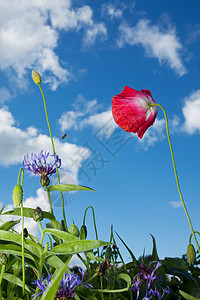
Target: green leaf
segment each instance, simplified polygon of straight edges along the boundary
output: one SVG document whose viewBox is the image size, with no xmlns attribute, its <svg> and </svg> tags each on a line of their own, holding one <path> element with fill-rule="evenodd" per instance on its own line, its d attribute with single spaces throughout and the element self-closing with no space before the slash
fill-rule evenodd
<svg viewBox="0 0 200 300">
<path fill-rule="evenodd" d="M 11 244 L 1 244 L 0 242 L 0 246 L 1 252 L 4 252 L 8 254 L 12 254 L 16 256 L 22 256 L 22 250 L 21 246 L 16 245 L 9 243 Z M 31 253 L 25 249 L 25 257 L 29 258 L 33 260 L 35 260 L 34 254 L 32 253 Z"/>
<path fill-rule="evenodd" d="M 56 255 L 52 255 L 46 258 L 46 263 L 47 263 L 53 267 L 59 270 L 62 268 L 65 263 L 57 256 Z M 71 257 L 70 255 L 69 259 Z"/>
<path fill-rule="evenodd" d="M 24 207 L 23 209 L 24 217 L 33 218 L 33 214 L 34 210 L 35 209 L 29 208 Z M 4 213 L 1 215 L 12 215 L 21 216 L 21 208 L 16 208 L 13 210 L 11 210 Z M 51 220 L 55 220 L 55 216 L 49 212 L 43 211 L 43 218 L 45 218 Z"/>
<path fill-rule="evenodd" d="M 76 241 L 66 242 L 53 248 L 52 248 L 51 252 L 59 254 L 74 254 L 91 250 L 95 248 L 97 248 L 108 245 L 112 245 L 112 243 L 98 240 L 78 240 Z"/>
<path fill-rule="evenodd" d="M 51 282 L 51 284 L 45 291 L 42 296 L 40 300 L 46 300 L 44 299 L 53 300 L 55 299 L 56 292 L 60 282 L 62 278 L 68 264 L 71 258 L 70 256 L 69 260 L 67 260 L 55 277 Z"/>
<path fill-rule="evenodd" d="M 46 224 L 46 227 L 52 229 L 58 230 L 59 232 L 61 231 L 62 233 L 63 229 L 62 224 L 57 220 L 55 220 L 51 222 Z M 52 235 L 53 239 L 55 240 L 57 244 L 60 244 L 62 242 L 60 238 L 59 239 L 56 235 Z"/>
<path fill-rule="evenodd" d="M 159 259 L 156 246 L 156 241 L 153 235 L 151 234 L 150 234 L 153 240 L 153 244 L 152 259 L 154 261 L 159 261 Z"/>
<path fill-rule="evenodd" d="M 52 185 L 47 188 L 49 192 L 53 190 L 64 192 L 65 191 L 96 191 L 86 186 L 75 185 L 71 184 L 58 184 L 56 185 Z"/>
<path fill-rule="evenodd" d="M 1 215 L 5 207 L 5 204 L 0 210 L 0 215 Z"/>
<path fill-rule="evenodd" d="M 53 228 L 46 228 L 45 230 L 44 228 L 43 234 L 48 233 L 49 233 L 53 236 L 55 236 L 61 239 L 66 241 L 67 242 L 74 241 L 78 241 L 76 240 L 80 241 L 80 239 L 74 235 L 73 235 L 70 233 L 60 230 Z"/>
<path fill-rule="evenodd" d="M 117 280 L 121 279 L 127 282 L 127 287 L 130 288 L 132 284 L 131 278 L 128 274 L 122 273 L 117 276 Z"/>
<path fill-rule="evenodd" d="M 20 223 L 20 220 L 14 220 L 16 221 L 10 220 L 12 221 L 9 221 L 5 223 L 1 226 L 0 225 L 0 230 L 7 230 L 8 231 L 12 228 L 17 224 Z"/>
<path fill-rule="evenodd" d="M 200 298 L 196 298 L 180 290 L 179 289 L 180 294 L 187 300 L 199 300 Z"/>
<path fill-rule="evenodd" d="M 132 258 L 133 263 L 136 264 L 137 262 L 137 261 L 134 255 L 130 249 L 119 235 L 116 231 L 115 233 L 116 233 L 118 237 L 124 245 L 128 251 Z"/>
<path fill-rule="evenodd" d="M 0 240 L 7 241 L 8 243 L 13 242 L 21 245 L 22 240 L 22 236 L 20 234 L 14 233 L 8 231 L 0 230 Z M 42 251 L 42 247 L 41 246 L 26 238 L 24 238 L 24 247 L 39 257 L 40 257 Z"/>
<path fill-rule="evenodd" d="M 23 286 L 23 283 L 19 278 L 12 274 L 6 273 L 4 273 L 3 278 L 8 281 L 12 283 L 13 284 L 17 285 L 21 287 Z M 25 288 L 30 294 L 30 291 L 27 285 L 25 283 Z"/>
</svg>

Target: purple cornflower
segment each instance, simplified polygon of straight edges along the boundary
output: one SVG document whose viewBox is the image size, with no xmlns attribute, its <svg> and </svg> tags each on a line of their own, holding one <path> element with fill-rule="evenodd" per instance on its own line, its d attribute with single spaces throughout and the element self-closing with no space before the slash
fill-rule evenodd
<svg viewBox="0 0 200 300">
<path fill-rule="evenodd" d="M 169 288 L 169 286 L 165 289 L 161 287 L 162 279 L 162 277 L 157 275 L 155 272 L 161 265 L 161 263 L 156 261 L 150 262 L 148 267 L 144 267 L 144 263 L 142 260 L 142 266 L 136 266 L 140 271 L 134 278 L 132 282 L 133 284 L 134 285 L 130 288 L 134 291 L 137 291 L 137 295 L 136 300 L 138 299 L 140 291 L 140 288 L 145 282 L 147 287 L 145 296 L 142 300 L 147 300 L 152 299 L 153 295 L 159 297 L 156 299 L 160 300 L 163 297 L 165 293 L 170 293 Z M 162 293 L 160 293 L 157 289 L 158 286 L 162 291 Z M 154 264 L 154 266 L 151 265 Z"/>
<path fill-rule="evenodd" d="M 29 154 L 25 155 L 24 157 L 23 166 L 25 170 L 26 168 L 29 172 L 33 172 L 35 175 L 44 176 L 50 176 L 56 172 L 56 165 L 59 169 L 61 165 L 61 160 L 58 155 L 50 155 L 48 154 L 50 153 L 43 150 L 37 155 L 35 153 L 31 153 L 31 157 L 29 159 Z M 52 163 L 47 163 L 47 160 L 49 156 L 54 156 L 55 161 L 52 165 Z"/>
<path fill-rule="evenodd" d="M 56 294 L 55 299 L 59 299 L 66 300 L 74 297 L 75 295 L 75 290 L 77 286 L 82 285 L 86 287 L 86 288 L 93 287 L 89 284 L 83 283 L 84 275 L 84 271 L 83 271 L 79 269 L 80 274 L 81 272 L 82 280 L 74 271 L 70 274 L 66 272 L 65 274 L 64 272 L 63 278 L 60 283 Z M 40 279 L 38 279 L 33 282 L 40 290 L 39 292 L 33 295 L 32 296 L 32 300 L 36 298 L 38 296 L 44 293 L 46 289 L 47 289 L 51 282 L 52 276 L 50 273 L 46 278 L 47 279 L 43 279 L 43 275 Z"/>
<path fill-rule="evenodd" d="M 48 176 L 50 176 L 55 173 L 56 173 L 56 167 L 60 169 L 61 164 L 61 160 L 58 155 L 48 155 L 50 153 L 43 150 L 37 155 L 35 153 L 31 153 L 31 157 L 30 158 L 28 154 L 24 156 L 23 165 L 24 169 L 28 170 L 28 171 L 40 176 L 41 178 L 40 182 L 42 186 L 48 185 L 50 181 L 49 180 Z M 54 162 L 47 162 L 47 161 L 50 157 L 51 156 L 55 157 L 54 158 Z"/>
</svg>

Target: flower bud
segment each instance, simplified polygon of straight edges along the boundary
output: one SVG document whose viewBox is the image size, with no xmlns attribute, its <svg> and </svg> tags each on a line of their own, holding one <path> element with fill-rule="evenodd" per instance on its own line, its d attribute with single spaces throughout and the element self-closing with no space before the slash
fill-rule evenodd
<svg viewBox="0 0 200 300">
<path fill-rule="evenodd" d="M 70 233 L 78 237 L 79 237 L 79 231 L 78 227 L 74 224 L 72 224 L 69 228 L 69 233 Z"/>
<path fill-rule="evenodd" d="M 41 176 L 40 180 L 40 184 L 44 187 L 44 186 L 48 186 L 50 182 L 50 181 L 47 175 L 43 175 L 45 176 Z"/>
<path fill-rule="evenodd" d="M 33 219 L 37 222 L 38 221 L 42 221 L 43 219 L 43 213 L 41 208 L 39 207 L 37 207 L 34 211 L 33 215 Z"/>
<path fill-rule="evenodd" d="M 28 237 L 28 232 L 27 228 L 24 228 L 24 237 L 28 238 L 26 237 Z"/>
<path fill-rule="evenodd" d="M 37 85 L 41 84 L 41 77 L 39 73 L 37 71 L 33 70 L 32 73 L 32 78 L 35 84 L 37 84 Z"/>
<path fill-rule="evenodd" d="M 19 207 L 23 199 L 23 190 L 21 185 L 16 185 L 13 191 L 13 199 L 14 205 L 15 207 Z"/>
<path fill-rule="evenodd" d="M 189 244 L 187 250 L 187 256 L 189 264 L 191 264 L 195 261 L 196 255 L 195 249 L 193 245 L 191 244 Z"/>
<path fill-rule="evenodd" d="M 6 253 L 0 253 L 0 262 L 2 265 L 6 265 L 8 261 L 8 258 Z"/>
<path fill-rule="evenodd" d="M 85 240 L 87 236 L 87 229 L 85 225 L 82 225 L 80 231 L 80 239 Z"/>
</svg>

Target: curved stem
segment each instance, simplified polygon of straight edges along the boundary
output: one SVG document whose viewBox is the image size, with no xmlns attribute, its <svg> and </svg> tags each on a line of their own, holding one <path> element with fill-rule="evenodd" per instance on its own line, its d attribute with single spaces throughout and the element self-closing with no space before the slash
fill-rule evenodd
<svg viewBox="0 0 200 300">
<path fill-rule="evenodd" d="M 193 235 L 192 232 L 189 239 L 189 244 L 191 244 L 191 239 Z M 194 233 L 196 233 L 200 235 L 200 233 L 198 231 L 194 231 Z"/>
<path fill-rule="evenodd" d="M 162 105 L 161 105 L 157 103 L 152 103 L 151 106 L 157 105 L 158 106 L 161 108 L 164 114 L 166 125 L 166 129 L 168 141 L 170 149 L 172 160 L 175 176 L 176 181 L 177 185 L 178 192 L 184 209 L 186 216 L 188 220 L 191 231 L 195 241 L 196 245 L 198 249 L 199 254 L 200 252 L 200 248 L 197 240 L 195 234 L 187 209 L 181 192 L 180 187 L 177 171 L 175 161 L 174 155 L 173 151 L 170 137 L 169 133 L 169 129 L 167 116 L 165 110 Z"/>
<path fill-rule="evenodd" d="M 46 103 L 45 97 L 42 89 L 40 84 L 38 84 L 39 87 L 42 95 L 44 106 L 46 118 L 47 123 L 48 127 L 51 140 L 53 151 L 54 156 L 56 154 L 55 149 L 52 133 L 49 120 L 48 115 Z M 63 194 L 64 193 L 60 192 L 62 205 L 63 221 L 64 219 L 65 230 L 68 231 L 66 219 L 65 213 L 64 202 Z M 56 170 L 58 182 L 59 185 L 60 183 L 60 179 L 59 172 L 56 164 Z"/>
<path fill-rule="evenodd" d="M 98 240 L 98 236 L 96 223 L 95 218 L 94 208 L 92 206 L 88 206 L 85 211 L 83 221 L 83 225 L 85 225 L 86 214 L 88 209 L 91 208 L 92 209 L 93 217 L 94 228 L 95 230 L 96 240 Z M 97 249 L 98 253 L 98 257 L 100 255 L 99 252 L 99 248 Z"/>
</svg>

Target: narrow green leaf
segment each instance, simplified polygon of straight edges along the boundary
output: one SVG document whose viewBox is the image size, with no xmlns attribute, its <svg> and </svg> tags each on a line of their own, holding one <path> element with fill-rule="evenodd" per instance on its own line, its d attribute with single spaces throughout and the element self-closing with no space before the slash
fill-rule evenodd
<svg viewBox="0 0 200 300">
<path fill-rule="evenodd" d="M 200 298 L 196 298 L 180 290 L 179 289 L 180 294 L 187 300 L 199 300 Z"/>
<path fill-rule="evenodd" d="M 16 221 L 10 220 L 12 221 L 9 221 L 5 223 L 1 226 L 0 225 L 0 230 L 7 230 L 8 231 L 12 228 L 17 224 L 20 223 L 20 220 L 14 220 Z"/>
<path fill-rule="evenodd" d="M 12 254 L 16 256 L 22 256 L 22 251 L 21 246 L 16 245 L 9 243 L 11 244 L 0 244 L 1 253 L 2 252 L 4 252 L 8 254 Z M 32 260 L 35 260 L 36 258 L 33 253 L 31 253 L 25 249 L 25 257 L 26 257 Z"/>
<path fill-rule="evenodd" d="M 53 300 L 55 299 L 56 292 L 60 282 L 66 270 L 66 268 L 71 258 L 70 256 L 69 260 L 67 260 L 55 277 L 51 282 L 51 284 L 45 291 L 42 296 L 40 300 L 46 300 L 44 299 Z"/>
<path fill-rule="evenodd" d="M 128 274 L 122 273 L 117 276 L 117 280 L 121 279 L 127 282 L 127 288 L 130 288 L 132 284 L 132 282 L 131 278 Z"/>
<path fill-rule="evenodd" d="M 108 245 L 112 245 L 112 243 L 108 242 L 101 241 L 97 240 L 79 240 L 75 241 L 64 243 L 53 248 L 52 248 L 51 252 L 59 254 L 74 254 L 87 251 L 104 246 Z"/>
<path fill-rule="evenodd" d="M 1 215 L 5 207 L 5 204 L 0 210 L 0 215 Z"/>
<path fill-rule="evenodd" d="M 51 233 L 50 234 L 66 241 L 66 242 L 75 241 L 80 241 L 80 239 L 74 235 L 73 235 L 70 233 L 60 230 L 53 228 L 46 228 L 45 230 L 44 228 L 43 234 L 47 233 Z"/>
<path fill-rule="evenodd" d="M 33 218 L 33 214 L 34 210 L 35 209 L 29 208 L 24 207 L 23 209 L 24 217 Z M 1 215 L 12 215 L 21 216 L 21 208 L 16 208 L 13 210 L 11 210 L 4 213 Z M 55 216 L 49 212 L 43 211 L 43 218 L 45 218 L 51 220 L 55 220 Z"/>
<path fill-rule="evenodd" d="M 132 258 L 133 263 L 136 264 L 137 262 L 137 261 L 134 255 L 130 249 L 119 235 L 116 231 L 115 233 L 116 233 L 118 237 L 124 245 L 128 251 Z"/>
<path fill-rule="evenodd" d="M 153 235 L 151 234 L 150 234 L 153 240 L 153 244 L 152 259 L 154 261 L 159 261 L 159 259 L 156 246 L 156 241 Z"/>
<path fill-rule="evenodd" d="M 56 185 L 52 185 L 47 188 L 50 191 L 54 190 L 63 192 L 68 191 L 96 191 L 86 186 L 75 185 L 71 184 L 58 184 Z"/>
<path fill-rule="evenodd" d="M 23 286 L 23 283 L 19 278 L 12 274 L 6 273 L 4 273 L 3 278 L 8 281 L 12 283 L 21 287 Z M 30 294 L 30 291 L 27 285 L 25 283 L 25 288 Z"/>
<path fill-rule="evenodd" d="M 56 255 L 52 255 L 46 258 L 46 263 L 47 263 L 53 267 L 59 270 L 62 268 L 65 263 L 57 256 Z M 70 255 L 69 259 L 71 257 Z"/>
</svg>

